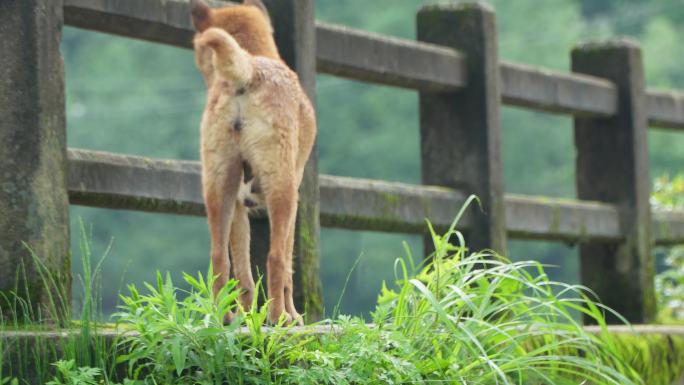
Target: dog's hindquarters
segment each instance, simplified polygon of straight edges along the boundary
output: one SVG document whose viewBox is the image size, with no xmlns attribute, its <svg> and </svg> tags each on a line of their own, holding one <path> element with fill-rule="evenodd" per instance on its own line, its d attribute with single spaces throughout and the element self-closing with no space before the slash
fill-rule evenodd
<svg viewBox="0 0 684 385">
<path fill-rule="evenodd" d="M 212 244 L 212 262 L 219 277 L 214 288 L 215 293 L 222 288 L 227 280 L 229 266 L 226 237 L 230 237 L 230 247 L 234 265 L 233 270 L 244 292 L 241 298 L 244 307 L 250 306 L 254 287 L 249 260 L 249 221 L 243 199 L 239 199 L 245 161 L 254 171 L 254 183 L 258 183 L 268 212 L 270 227 L 270 246 L 267 261 L 267 278 L 270 322 L 277 322 L 281 315 L 301 323 L 301 318 L 294 307 L 292 269 L 295 224 L 298 202 L 298 190 L 315 137 L 315 117 L 312 106 L 300 86 L 296 75 L 279 60 L 251 56 L 239 46 L 229 33 L 216 28 L 210 28 L 196 36 L 195 45 L 199 66 L 209 85 L 208 102 L 202 124 L 202 152 L 203 180 Z"/>
</svg>

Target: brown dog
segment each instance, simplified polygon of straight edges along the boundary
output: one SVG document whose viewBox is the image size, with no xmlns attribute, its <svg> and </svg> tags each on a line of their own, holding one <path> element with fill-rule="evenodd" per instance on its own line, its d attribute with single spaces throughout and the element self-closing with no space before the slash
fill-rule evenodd
<svg viewBox="0 0 684 385">
<path fill-rule="evenodd" d="M 201 124 L 202 183 L 211 239 L 211 259 L 217 279 L 213 288 L 215 294 L 226 284 L 229 274 L 228 243 L 233 260 L 233 271 L 242 290 L 241 303 L 247 309 L 252 303 L 254 285 L 250 265 L 250 232 L 247 207 L 264 202 L 270 222 L 270 246 L 267 262 L 267 278 L 270 322 L 277 322 L 282 315 L 289 321 L 303 323 L 293 303 L 292 257 L 299 187 L 305 166 L 314 143 L 316 131 L 315 114 L 311 103 L 301 87 L 297 75 L 282 62 L 275 45 L 267 12 L 260 0 L 245 0 L 245 4 L 212 10 L 200 0 L 190 0 L 193 23 L 198 31 L 194 43 L 197 65 L 208 86 L 208 97 Z M 254 179 L 244 181 L 245 169 L 250 169 Z"/>
</svg>

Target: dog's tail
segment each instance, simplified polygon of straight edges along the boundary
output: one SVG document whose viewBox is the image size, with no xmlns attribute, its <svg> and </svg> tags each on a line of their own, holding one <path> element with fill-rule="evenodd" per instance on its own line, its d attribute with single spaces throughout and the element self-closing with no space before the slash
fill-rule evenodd
<svg viewBox="0 0 684 385">
<path fill-rule="evenodd" d="M 213 65 L 216 72 L 228 80 L 239 82 L 244 84 L 251 80 L 253 73 L 252 59 L 249 53 L 242 49 L 232 36 L 224 30 L 219 28 L 209 28 L 195 37 L 194 42 L 195 49 L 198 50 L 206 47 L 212 49 L 214 53 L 213 58 Z"/>
</svg>

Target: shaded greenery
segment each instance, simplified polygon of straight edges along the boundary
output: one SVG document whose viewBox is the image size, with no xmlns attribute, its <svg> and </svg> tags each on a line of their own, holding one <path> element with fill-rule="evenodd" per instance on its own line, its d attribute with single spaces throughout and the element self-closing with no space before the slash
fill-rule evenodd
<svg viewBox="0 0 684 385">
<path fill-rule="evenodd" d="M 165 158 L 198 159 L 198 128 L 205 90 L 189 51 L 68 28 L 65 29 L 63 48 L 67 77 L 68 142 L 70 146 Z M 624 0 L 498 0 L 492 2 L 497 11 L 501 59 L 568 71 L 570 48 L 579 41 L 630 33 L 642 42 L 649 87 L 684 88 L 684 71 L 680 68 L 684 50 L 679 37 L 684 31 L 673 0 L 628 1 Z M 317 110 L 319 121 L 319 166 L 322 173 L 420 183 L 417 93 L 320 75 L 317 86 Z M 114 309 L 121 282 L 141 282 L 158 269 L 173 271 L 173 278 L 179 281 L 181 271 L 203 271 L 209 262 L 208 239 L 205 219 L 72 207 L 72 218 L 82 217 L 94 225 L 93 240 L 96 253 L 105 250 L 114 238 L 113 254 L 103 264 L 105 272 L 103 307 L 110 312 Z M 515 108 L 504 108 L 502 118 L 506 192 L 574 198 L 575 194 L 572 121 L 569 117 L 531 112 Z M 343 311 L 355 314 L 367 313 L 372 307 L 382 279 L 392 280 L 391 262 L 402 253 L 400 242 L 407 239 L 413 249 L 420 249 L 421 237 L 326 229 L 322 230 L 322 276 L 328 315 L 339 298 L 348 271 L 360 255 L 360 262 L 350 278 L 347 294 L 341 301 Z M 415 37 L 415 12 L 423 0 L 387 0 L 381 1 L 349 0 L 342 2 L 325 0 L 316 2 L 318 19 L 410 39 Z M 561 267 L 548 270 L 552 278 L 578 283 L 578 260 L 574 246 L 547 242 L 510 241 L 508 258 L 530 258 Z M 679 172 L 684 161 L 684 134 L 654 130 L 649 134 L 651 175 Z M 597 5 L 602 11 L 594 17 L 585 5 Z M 640 27 L 629 29 L 631 23 Z"/>
</svg>

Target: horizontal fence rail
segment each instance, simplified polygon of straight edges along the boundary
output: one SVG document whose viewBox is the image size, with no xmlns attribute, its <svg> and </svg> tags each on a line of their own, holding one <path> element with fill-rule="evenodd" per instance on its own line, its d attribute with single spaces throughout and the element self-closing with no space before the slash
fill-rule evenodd
<svg viewBox="0 0 684 385">
<path fill-rule="evenodd" d="M 590 76 L 546 70 L 525 65 L 506 62 L 500 62 L 500 69 L 502 84 L 502 99 L 504 103 L 544 111 L 580 115 L 613 116 L 617 110 L 617 95 L 615 87 L 611 82 Z"/>
<path fill-rule="evenodd" d="M 617 241 L 624 238 L 619 228 L 618 219 L 618 211 L 615 206 L 604 203 L 541 197 L 534 197 L 511 194 L 505 194 L 506 216 L 506 225 L 508 232 L 512 237 L 522 239 L 561 240 L 572 242 L 594 240 Z"/>
<path fill-rule="evenodd" d="M 426 91 L 438 92 L 458 89 L 466 83 L 466 76 L 462 55 L 455 50 L 406 39 L 393 38 L 323 23 L 316 23 L 317 47 L 317 65 L 319 72 L 362 81 Z M 65 23 L 72 26 L 186 48 L 190 48 L 194 31 L 189 19 L 188 1 L 182 0 L 64 0 Z M 502 81 L 502 99 L 504 103 L 547 112 L 566 113 L 581 116 L 612 116 L 616 110 L 616 91 L 612 83 L 596 77 L 548 70 L 502 61 L 500 70 Z M 649 122 L 655 126 L 674 129 L 684 129 L 684 93 L 651 90 L 647 93 Z M 431 67 L 431 71 L 421 71 L 427 64 Z M 213 5 L 225 4 L 210 0 Z"/>
<path fill-rule="evenodd" d="M 204 216 L 205 212 L 201 182 L 200 163 L 196 162 L 172 160 L 163 160 L 121 155 L 103 152 L 68 149 L 68 186 L 70 203 L 95 207 L 116 208 L 154 212 Z"/>
<path fill-rule="evenodd" d="M 684 129 L 684 93 L 675 91 L 670 91 L 650 90 L 647 94 L 647 108 L 649 112 L 649 121 L 652 125 L 665 128 Z"/>
<path fill-rule="evenodd" d="M 467 197 L 460 192 L 441 187 L 416 185 L 356 178 L 331 176 L 321 176 L 320 182 L 321 198 L 321 223 L 326 226 L 359 230 L 370 230 L 415 233 L 422 233 L 426 228 L 425 218 L 429 218 L 437 228 L 444 229 L 450 225 L 457 213 L 460 206 L 465 203 Z M 470 219 L 466 216 L 461 222 L 460 226 L 467 226 Z"/>
<path fill-rule="evenodd" d="M 85 29 L 134 38 L 186 48 L 191 48 L 194 33 L 189 16 L 189 4 L 187 0 L 74 0 L 64 0 L 64 20 L 65 24 Z"/>
<path fill-rule="evenodd" d="M 162 160 L 92 151 L 69 149 L 68 188 L 71 203 L 86 206 L 193 215 L 204 215 L 204 205 L 201 190 L 199 162 Z M 422 234 L 426 230 L 425 218 L 429 218 L 438 229 L 448 228 L 467 198 L 463 193 L 446 188 L 320 175 L 321 223 L 325 226 L 351 229 Z M 623 239 L 618 222 L 618 212 L 614 206 L 601 203 L 506 194 L 505 199 L 507 232 L 514 238 L 580 242 L 592 240 L 617 241 Z M 654 211 L 655 242 L 662 245 L 684 243 L 684 212 L 672 212 Z M 466 215 L 458 227 L 467 229 L 469 219 Z"/>
<path fill-rule="evenodd" d="M 684 212 L 680 211 L 655 211 L 652 213 L 653 219 L 653 227 L 652 225 L 653 236 L 657 245 L 674 245 L 684 243 Z"/>
<path fill-rule="evenodd" d="M 414 89 L 430 92 L 450 91 L 463 87 L 466 81 L 466 71 L 463 57 L 455 50 L 429 44 L 403 39 L 393 38 L 350 29 L 345 27 L 318 23 L 316 28 L 317 48 L 317 68 L 319 72 L 362 81 Z"/>
</svg>

